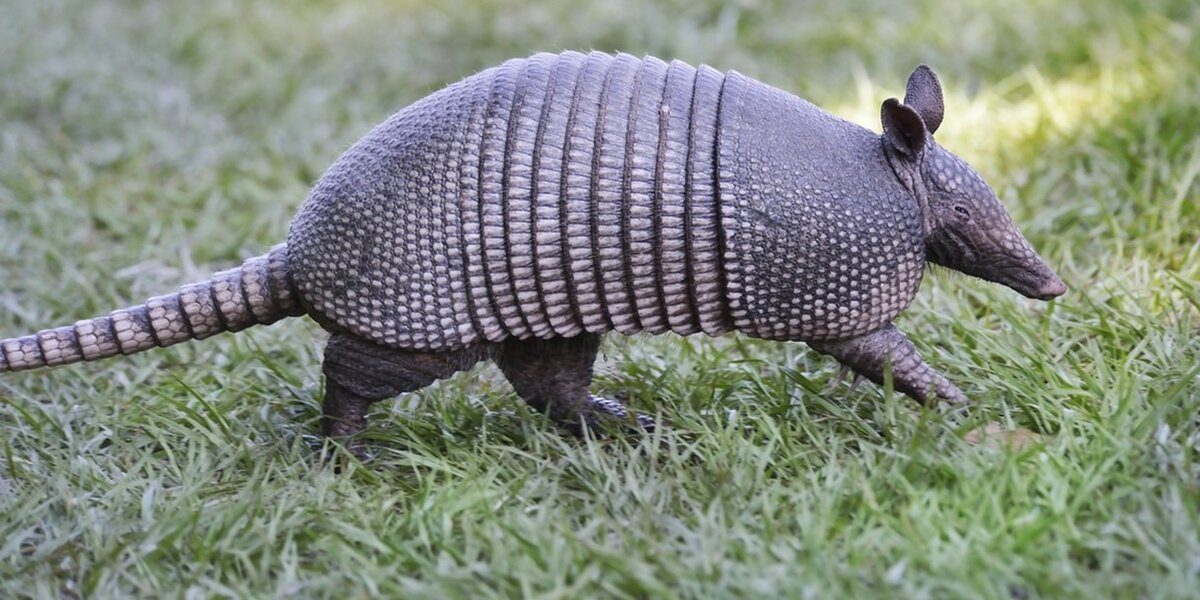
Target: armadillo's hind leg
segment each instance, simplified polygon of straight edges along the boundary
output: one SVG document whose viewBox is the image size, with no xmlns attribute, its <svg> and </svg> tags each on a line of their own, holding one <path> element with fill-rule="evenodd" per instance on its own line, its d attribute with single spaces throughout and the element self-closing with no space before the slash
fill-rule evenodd
<svg viewBox="0 0 1200 600">
<path fill-rule="evenodd" d="M 423 352 L 399 350 L 378 345 L 349 334 L 333 334 L 326 347 L 323 368 L 326 380 L 321 427 L 325 436 L 346 440 L 346 448 L 361 459 L 367 457 L 365 441 L 353 438 L 365 429 L 368 410 L 371 403 L 423 388 L 438 380 L 470 367 L 490 354 L 492 348 L 485 346 L 474 346 L 447 352 Z"/>
<path fill-rule="evenodd" d="M 832 342 L 809 342 L 810 346 L 818 351 L 832 356 L 854 372 L 880 384 L 884 382 L 886 369 L 890 366 L 894 388 L 927 405 L 935 397 L 952 402 L 965 402 L 965 397 L 955 385 L 923 361 L 916 349 L 903 333 L 890 324 L 871 333 L 851 339 Z"/>
<path fill-rule="evenodd" d="M 557 423 L 576 433 L 582 432 L 584 425 L 595 425 L 605 417 L 646 430 L 654 429 L 654 420 L 648 416 L 634 413 L 618 402 L 592 395 L 588 390 L 601 338 L 597 335 L 585 334 L 569 338 L 508 340 L 501 344 L 496 361 L 520 397 L 536 410 L 546 414 Z"/>
</svg>

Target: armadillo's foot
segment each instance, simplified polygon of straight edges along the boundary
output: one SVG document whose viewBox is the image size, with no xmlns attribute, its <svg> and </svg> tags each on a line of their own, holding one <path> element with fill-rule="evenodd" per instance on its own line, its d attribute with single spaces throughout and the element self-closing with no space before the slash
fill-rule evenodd
<svg viewBox="0 0 1200 600">
<path fill-rule="evenodd" d="M 365 441 L 357 437 L 366 428 L 367 416 L 371 401 L 355 394 L 332 379 L 327 379 L 321 424 L 322 433 L 327 437 L 340 443 L 351 455 L 364 462 L 370 458 Z"/>
<path fill-rule="evenodd" d="M 884 382 L 885 374 L 890 366 L 893 384 L 896 389 L 912 397 L 924 405 L 930 405 L 936 398 L 955 403 L 966 401 L 966 397 L 951 382 L 924 362 L 913 345 L 897 328 L 890 324 L 879 330 L 856 338 L 831 342 L 808 342 L 815 350 L 832 356 L 842 364 L 857 373 L 879 384 Z"/>
<path fill-rule="evenodd" d="M 548 415 L 554 422 L 579 435 L 587 428 L 601 425 L 605 421 L 616 421 L 639 426 L 643 429 L 652 429 L 655 421 L 647 416 L 632 413 L 618 402 L 591 395 L 588 391 L 594 362 L 601 340 L 600 335 L 584 334 L 570 338 L 535 339 L 521 340 L 511 339 L 502 343 L 496 361 L 520 397 L 534 409 Z"/>
<path fill-rule="evenodd" d="M 321 424 L 324 435 L 342 442 L 350 453 L 361 460 L 369 458 L 365 441 L 356 438 L 366 428 L 369 406 L 374 402 L 393 397 L 401 393 L 414 391 L 469 367 L 490 354 L 492 348 L 484 346 L 469 347 L 449 352 L 420 352 L 404 351 L 381 346 L 348 334 L 333 334 L 326 347 L 323 368 L 326 379 L 326 387 Z"/>
</svg>

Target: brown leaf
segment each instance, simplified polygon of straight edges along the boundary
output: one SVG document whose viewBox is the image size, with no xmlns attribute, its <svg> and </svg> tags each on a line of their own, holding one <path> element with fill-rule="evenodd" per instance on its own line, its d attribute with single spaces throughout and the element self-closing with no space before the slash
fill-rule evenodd
<svg viewBox="0 0 1200 600">
<path fill-rule="evenodd" d="M 1011 450 L 1019 452 L 1029 448 L 1042 442 L 1043 436 L 1023 427 L 1018 427 L 1012 430 L 1007 430 L 998 422 L 989 422 L 985 426 L 969 431 L 964 437 L 965 441 L 972 445 L 984 445 L 997 448 L 1006 446 Z"/>
</svg>

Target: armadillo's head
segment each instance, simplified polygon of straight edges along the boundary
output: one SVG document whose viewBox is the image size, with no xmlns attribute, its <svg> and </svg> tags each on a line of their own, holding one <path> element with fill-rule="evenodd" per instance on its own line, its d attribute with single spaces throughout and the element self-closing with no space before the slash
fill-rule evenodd
<svg viewBox="0 0 1200 600">
<path fill-rule="evenodd" d="M 932 70 L 922 64 L 910 76 L 903 105 L 893 98 L 884 102 L 882 110 L 884 148 L 893 169 L 921 206 L 927 260 L 990 281 L 1005 285 L 1030 298 L 1048 300 L 1066 293 L 1066 286 L 1038 254 L 1015 226 L 993 190 L 971 166 L 934 142 L 932 135 L 941 123 L 944 112 L 940 83 Z"/>
</svg>

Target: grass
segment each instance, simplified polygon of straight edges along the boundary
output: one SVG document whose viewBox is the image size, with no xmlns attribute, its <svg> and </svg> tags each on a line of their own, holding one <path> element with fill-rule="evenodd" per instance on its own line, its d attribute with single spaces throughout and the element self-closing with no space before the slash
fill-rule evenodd
<svg viewBox="0 0 1200 600">
<path fill-rule="evenodd" d="M 15 335 L 109 311 L 236 263 L 283 238 L 290 217 L 324 167 L 375 121 L 435 88 L 510 56 L 563 48 L 623 49 L 734 68 L 794 92 L 876 130 L 880 100 L 900 93 L 909 69 L 923 60 L 941 71 L 949 110 L 938 140 L 968 159 L 992 181 L 1021 227 L 1071 286 L 1070 294 L 1046 306 L 977 280 L 934 272 L 898 324 L 973 400 L 967 408 L 926 411 L 877 387 L 833 388 L 834 365 L 799 346 L 736 338 L 610 338 L 594 388 L 668 417 L 675 426 L 645 439 L 570 440 L 522 407 L 491 366 L 376 408 L 369 437 L 378 459 L 337 472 L 317 460 L 321 332 L 303 319 L 115 361 L 0 377 L 0 597 L 805 597 L 1189 597 L 1200 588 L 1200 8 L 1187 0 L 888 2 L 608 2 L 582 7 L 496 0 L 366 2 L 0 2 L 0 334 Z M 1020 434 L 1021 444 L 972 439 L 987 424 Z"/>
</svg>

